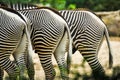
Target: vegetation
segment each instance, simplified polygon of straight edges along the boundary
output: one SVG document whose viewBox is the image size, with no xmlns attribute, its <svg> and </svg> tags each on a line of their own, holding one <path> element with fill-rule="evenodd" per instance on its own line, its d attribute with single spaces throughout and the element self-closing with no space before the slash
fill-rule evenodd
<svg viewBox="0 0 120 80">
<path fill-rule="evenodd" d="M 32 3 L 37 4 L 35 3 L 39 4 L 43 4 L 43 5 L 52 7 L 60 10 L 61 9 L 69 9 L 82 8 L 80 7 L 84 8 L 88 8 L 95 11 L 109 11 L 118 10 L 119 9 L 120 1 L 120 0 L 108 0 L 110 1 L 106 0 L 0 0 L 2 2 L 6 2 L 7 3 L 11 2 L 14 3 L 18 2 L 23 3 Z"/>
</svg>

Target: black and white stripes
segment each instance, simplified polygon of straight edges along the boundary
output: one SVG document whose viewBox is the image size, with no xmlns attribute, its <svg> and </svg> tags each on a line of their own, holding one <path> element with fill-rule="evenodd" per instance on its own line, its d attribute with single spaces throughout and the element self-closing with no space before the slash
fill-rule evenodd
<svg viewBox="0 0 120 80">
<path fill-rule="evenodd" d="M 58 12 L 58 15 L 55 11 L 48 8 L 42 7 L 44 8 L 39 8 L 31 10 L 27 10 L 19 11 L 22 13 L 31 20 L 33 24 L 32 23 L 31 34 L 31 39 L 33 47 L 36 53 L 38 53 L 41 62 L 44 70 L 45 71 L 46 79 L 49 80 L 54 79 L 55 72 L 54 71 L 51 59 L 52 54 L 56 56 L 55 57 L 59 65 L 59 66 L 63 66 L 61 67 L 60 68 L 62 77 L 64 79 L 68 78 L 67 77 L 67 72 L 66 72 L 67 70 L 65 62 L 65 56 L 64 56 L 66 51 L 66 47 L 69 42 L 69 44 L 70 45 L 71 45 L 71 41 L 70 44 L 69 41 L 71 36 L 70 35 L 70 31 L 68 31 L 68 27 L 66 22 L 61 17 Z M 57 47 L 61 47 L 61 43 L 63 46 L 63 48 L 59 48 Z M 62 70 L 66 70 L 65 72 Z M 69 53 L 71 53 L 70 50 Z M 63 40 L 64 38 L 64 42 Z M 64 62 L 61 62 L 62 61 Z"/>
<path fill-rule="evenodd" d="M 28 24 L 24 16 L 17 12 L 11 9 L 3 7 L 0 7 L 0 16 L 1 14 L 0 19 L 0 65 L 1 71 L 2 73 L 2 69 L 6 71 L 9 75 L 10 79 L 17 79 L 18 73 L 19 75 L 19 70 L 20 66 L 18 65 L 17 67 L 17 64 L 12 62 L 9 58 L 12 53 L 14 57 L 16 57 L 15 59 L 17 63 L 17 59 L 21 58 L 19 56 L 19 55 L 23 55 L 24 56 L 24 52 L 27 46 L 27 32 L 26 34 L 27 30 L 26 32 L 28 26 L 26 25 Z M 24 39 L 24 45 L 25 46 L 21 45 L 21 43 Z M 25 62 L 24 57 L 23 58 L 23 62 L 24 60 L 23 65 Z M 21 63 L 18 64 L 22 65 L 22 61 Z M 0 75 L 1 79 L 2 80 L 2 75 L 1 76 Z M 19 47 L 22 46 L 22 49 Z M 21 53 L 22 51 L 23 53 Z"/>
<path fill-rule="evenodd" d="M 77 11 L 69 10 L 62 10 L 64 11 L 59 11 L 62 16 L 63 16 L 67 23 L 69 27 L 71 35 L 73 41 L 73 45 L 74 49 L 73 51 L 79 50 L 80 52 L 83 56 L 87 62 L 88 62 L 94 73 L 95 74 L 104 75 L 104 70 L 100 63 L 99 62 L 97 56 L 98 52 L 100 48 L 101 42 L 102 44 L 103 36 L 105 35 L 108 45 L 110 53 L 109 52 L 110 58 L 110 67 L 112 63 L 111 49 L 109 41 L 109 37 L 105 24 L 93 13 L 87 10 L 75 10 Z M 60 25 L 59 22 L 55 22 L 54 19 L 49 16 L 48 15 L 50 14 L 46 14 L 44 10 L 40 11 L 42 9 L 36 9 L 36 5 L 35 7 L 32 11 L 31 9 L 27 7 L 26 10 L 27 8 L 26 12 L 25 10 L 22 11 L 22 10 L 20 12 L 27 16 L 32 22 L 33 23 L 33 27 L 31 29 L 31 38 L 33 46 L 36 52 L 38 52 L 40 55 L 41 53 L 39 52 L 45 52 L 47 53 L 42 54 L 42 59 L 40 58 L 42 62 L 47 64 L 51 64 L 51 60 L 49 63 L 50 55 L 49 54 L 47 58 L 49 58 L 48 60 L 44 57 L 48 54 L 47 52 L 52 52 L 53 51 L 49 51 L 55 47 L 53 42 L 58 42 L 55 40 L 59 39 L 58 35 L 60 35 L 59 33 L 63 32 L 58 32 L 57 28 L 55 26 L 58 26 Z M 46 26 L 54 26 L 54 27 L 55 28 L 51 27 L 44 27 Z M 23 9 L 26 8 L 22 6 L 21 10 L 22 9 Z M 50 47 L 47 45 L 50 45 L 54 47 Z M 48 37 L 50 38 L 46 37 L 46 33 Z M 53 70 L 48 70 L 49 72 Z M 46 73 L 47 73 L 47 69 L 46 68 Z M 43 46 L 38 46 L 41 45 Z M 16 9 L 15 7 L 14 9 Z M 62 30 L 61 28 L 60 30 Z M 46 65 L 44 66 L 46 67 Z M 38 27 L 39 26 L 41 27 Z"/>
<path fill-rule="evenodd" d="M 87 62 L 88 62 L 94 73 L 95 74 L 105 75 L 104 74 L 104 70 L 98 60 L 97 56 L 100 46 L 102 42 L 104 34 L 105 36 L 107 35 L 106 39 L 108 44 L 110 59 L 110 66 L 112 65 L 112 61 L 111 48 L 109 41 L 109 37 L 105 24 L 93 13 L 89 11 L 85 10 L 75 10 L 77 11 L 71 10 L 63 10 L 58 12 L 62 13 L 61 14 L 65 19 L 68 24 L 69 28 L 70 28 L 71 36 L 73 40 L 74 49 L 76 49 L 73 51 L 79 50 L 80 52 L 83 56 Z"/>
<path fill-rule="evenodd" d="M 31 9 L 26 9 L 22 11 L 23 10 L 18 11 L 20 12 L 30 19 L 32 23 L 32 26 L 30 30 L 31 37 L 31 41 L 33 46 L 33 48 L 38 55 L 39 55 L 41 63 L 42 63 L 43 68 L 45 72 L 46 78 L 48 80 L 54 79 L 55 71 L 54 71 L 51 59 L 52 54 L 54 55 L 58 63 L 59 67 L 61 71 L 61 75 L 63 79 L 64 79 L 68 78 L 67 71 L 68 71 L 66 67 L 65 56 L 64 57 L 66 50 L 69 50 L 68 53 L 71 54 L 72 54 L 72 52 L 70 48 L 72 48 L 72 43 L 69 29 L 66 22 L 65 21 L 56 10 L 50 8 L 44 7 L 41 8 Z M 70 60 L 70 54 L 69 56 L 68 60 Z M 67 47 L 68 49 L 65 48 Z M 14 7 L 16 6 L 12 6 Z M 17 8 L 13 8 L 15 9 Z M 69 62 L 71 61 L 67 61 Z M 61 47 L 62 46 L 64 47 Z"/>
</svg>

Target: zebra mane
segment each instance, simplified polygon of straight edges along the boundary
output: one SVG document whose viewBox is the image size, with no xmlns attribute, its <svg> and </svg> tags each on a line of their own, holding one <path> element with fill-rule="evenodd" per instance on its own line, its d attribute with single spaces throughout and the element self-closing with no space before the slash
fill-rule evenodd
<svg viewBox="0 0 120 80">
<path fill-rule="evenodd" d="M 4 6 L 0 6 L 0 8 L 1 8 L 9 12 L 13 13 L 17 15 L 26 22 L 26 21 L 22 15 L 18 12 L 10 8 L 8 8 Z"/>
<path fill-rule="evenodd" d="M 25 3 L 27 4 L 23 3 L 17 3 L 15 4 L 11 3 L 6 6 L 15 10 L 25 10 L 34 9 L 38 7 L 38 6 L 31 4 L 29 4 Z"/>
<path fill-rule="evenodd" d="M 4 3 L 5 7 L 12 8 L 12 9 L 20 11 L 29 10 L 42 9 L 48 9 L 54 12 L 59 15 L 61 14 L 56 10 L 56 9 L 48 7 L 41 7 L 33 4 L 29 4 L 28 2 L 28 4 L 24 3 L 17 3 L 15 4 L 11 3 L 9 4 L 5 4 Z"/>
</svg>

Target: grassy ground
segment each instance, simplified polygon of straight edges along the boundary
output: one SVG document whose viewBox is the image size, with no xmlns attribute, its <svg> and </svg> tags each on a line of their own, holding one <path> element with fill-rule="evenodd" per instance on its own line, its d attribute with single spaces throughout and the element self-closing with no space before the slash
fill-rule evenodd
<svg viewBox="0 0 120 80">
<path fill-rule="evenodd" d="M 113 67 L 112 69 L 108 69 L 108 60 L 109 52 L 105 39 L 104 41 L 99 52 L 98 57 L 100 62 L 104 68 L 106 72 L 106 76 L 107 74 L 111 79 L 112 80 L 120 80 L 119 76 L 120 74 L 120 38 L 115 37 L 113 38 L 114 37 L 110 38 L 110 42 L 112 47 L 113 54 L 112 52 L 113 58 Z M 93 78 L 91 76 L 91 69 L 87 63 L 88 62 L 85 62 L 83 58 L 79 52 L 76 52 L 76 53 L 72 55 L 72 63 L 71 68 L 70 75 L 69 75 L 71 80 L 93 80 Z M 41 66 L 37 55 L 34 55 L 34 59 L 35 71 L 35 80 L 45 80 L 44 72 Z M 60 80 L 60 75 L 58 67 L 55 60 L 54 59 L 53 57 L 53 63 L 57 74 L 55 80 Z"/>
</svg>

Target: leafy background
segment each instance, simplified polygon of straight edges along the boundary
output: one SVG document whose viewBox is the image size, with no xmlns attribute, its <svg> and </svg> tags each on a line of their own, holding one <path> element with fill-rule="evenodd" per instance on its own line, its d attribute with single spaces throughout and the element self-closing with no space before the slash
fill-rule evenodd
<svg viewBox="0 0 120 80">
<path fill-rule="evenodd" d="M 29 3 L 40 4 L 52 7 L 57 9 L 61 9 L 59 10 L 64 9 L 73 9 L 82 7 L 92 9 L 90 10 L 99 11 L 109 11 L 118 10 L 120 7 L 120 0 L 0 0 L 2 2 L 6 2 L 7 3 L 11 2 L 14 3 L 18 2 L 23 3 Z"/>
</svg>

